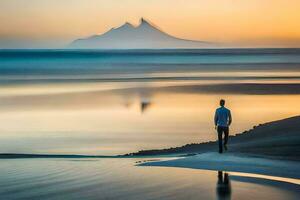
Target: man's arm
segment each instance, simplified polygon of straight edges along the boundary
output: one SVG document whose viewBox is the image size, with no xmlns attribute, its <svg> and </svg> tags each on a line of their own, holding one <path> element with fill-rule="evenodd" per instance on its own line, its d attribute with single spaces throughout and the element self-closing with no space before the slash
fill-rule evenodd
<svg viewBox="0 0 300 200">
<path fill-rule="evenodd" d="M 228 121 L 229 119 L 228 124 L 230 126 L 232 122 L 232 118 L 230 110 L 229 109 Z"/>
<path fill-rule="evenodd" d="M 218 118 L 217 110 L 216 109 L 214 118 L 215 128 L 217 126 Z"/>
</svg>

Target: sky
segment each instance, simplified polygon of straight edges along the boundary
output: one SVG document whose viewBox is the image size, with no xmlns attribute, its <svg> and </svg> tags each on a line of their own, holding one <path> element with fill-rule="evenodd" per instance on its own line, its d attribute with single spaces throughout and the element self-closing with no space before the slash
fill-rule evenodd
<svg viewBox="0 0 300 200">
<path fill-rule="evenodd" d="M 300 47 L 300 0 L 0 0 L 0 48 L 62 48 L 75 39 L 103 33 L 113 27 L 119 26 L 126 22 L 138 24 L 140 18 L 144 17 L 171 35 L 185 39 L 200 40 L 223 43 L 227 45 L 246 47 Z"/>
</svg>

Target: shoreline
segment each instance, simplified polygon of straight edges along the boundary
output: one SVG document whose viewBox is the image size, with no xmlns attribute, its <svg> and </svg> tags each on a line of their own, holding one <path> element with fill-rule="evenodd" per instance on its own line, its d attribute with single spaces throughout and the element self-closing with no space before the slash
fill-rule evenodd
<svg viewBox="0 0 300 200">
<path fill-rule="evenodd" d="M 228 153 L 241 154 L 259 157 L 279 160 L 300 161 L 300 153 L 299 149 L 300 145 L 300 115 L 292 117 L 269 122 L 255 126 L 251 129 L 237 134 L 233 136 L 229 136 Z M 218 141 L 212 141 L 208 142 L 187 144 L 182 146 L 163 149 L 142 150 L 137 152 L 126 154 L 123 156 L 146 156 L 169 155 L 193 155 L 202 153 L 215 152 L 218 147 Z"/>
<path fill-rule="evenodd" d="M 204 153 L 193 156 L 182 158 L 164 161 L 154 161 L 138 164 L 138 166 L 166 167 L 174 167 L 181 168 L 196 169 L 218 171 L 224 171 L 240 173 L 258 174 L 261 175 L 295 179 L 300 186 L 300 163 L 296 161 L 290 161 L 278 160 L 260 157 L 248 156 L 244 154 L 239 154 L 225 153 L 221 154 L 214 152 L 210 153 Z"/>
<path fill-rule="evenodd" d="M 146 150 L 127 155 L 150 155 L 180 153 L 192 154 L 191 156 L 174 160 L 155 162 L 151 162 L 139 164 L 139 166 L 150 166 L 173 167 L 220 171 L 226 171 L 255 174 L 296 179 L 300 185 L 300 153 L 299 149 L 300 145 L 300 116 L 296 116 L 280 120 L 269 122 L 255 126 L 252 129 L 236 135 L 229 137 L 228 151 L 222 154 L 216 153 L 218 146 L 217 141 L 197 144 L 190 144 L 179 147 L 159 150 Z"/>
<path fill-rule="evenodd" d="M 142 159 L 149 158 L 149 160 L 138 161 L 134 162 L 136 166 L 145 167 L 171 167 L 187 169 L 218 171 L 224 171 L 229 172 L 232 176 L 250 178 L 257 178 L 275 181 L 280 181 L 300 185 L 300 169 L 298 161 L 287 160 L 271 159 L 267 157 L 246 154 L 232 153 L 226 153 L 220 154 L 216 152 L 212 152 L 208 153 L 204 153 L 189 155 L 175 155 L 139 156 L 111 156 L 89 155 L 66 155 L 58 154 L 0 154 L 0 160 L 11 159 L 64 159 L 78 159 L 93 158 L 97 159 L 101 158 L 112 159 L 131 159 L 135 158 L 137 159 L 141 158 Z"/>
<path fill-rule="evenodd" d="M 120 156 L 113 156 L 95 155 L 86 155 L 68 154 L 39 154 L 15 153 L 0 153 L 0 159 L 22 159 L 39 158 L 116 158 Z"/>
<path fill-rule="evenodd" d="M 190 144 L 179 147 L 156 150 L 145 150 L 133 153 L 122 155 L 109 156 L 97 155 L 46 154 L 36 154 L 0 153 L 0 159 L 14 159 L 47 158 L 63 158 L 61 159 L 86 158 L 151 158 L 145 162 L 137 162 L 136 166 L 148 166 L 173 167 L 199 169 L 208 170 L 247 173 L 296 179 L 300 180 L 300 153 L 299 149 L 300 145 L 300 116 L 296 116 L 280 120 L 269 122 L 255 126 L 252 129 L 236 135 L 229 138 L 228 151 L 222 154 L 217 153 L 217 141 L 195 144 Z M 175 159 L 163 160 L 151 159 L 152 158 L 177 158 Z"/>
</svg>

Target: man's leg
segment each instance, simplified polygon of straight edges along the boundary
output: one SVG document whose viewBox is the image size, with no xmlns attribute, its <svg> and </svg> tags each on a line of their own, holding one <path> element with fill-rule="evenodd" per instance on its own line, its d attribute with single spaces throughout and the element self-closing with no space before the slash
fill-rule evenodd
<svg viewBox="0 0 300 200">
<path fill-rule="evenodd" d="M 224 127 L 224 149 L 227 150 L 227 146 L 229 134 L 229 127 Z"/>
<path fill-rule="evenodd" d="M 223 181 L 223 171 L 218 171 L 218 183 L 222 183 Z"/>
<path fill-rule="evenodd" d="M 219 149 L 219 153 L 222 153 L 223 151 L 222 136 L 223 131 L 221 127 L 219 125 L 217 129 L 218 133 L 218 137 Z"/>
</svg>

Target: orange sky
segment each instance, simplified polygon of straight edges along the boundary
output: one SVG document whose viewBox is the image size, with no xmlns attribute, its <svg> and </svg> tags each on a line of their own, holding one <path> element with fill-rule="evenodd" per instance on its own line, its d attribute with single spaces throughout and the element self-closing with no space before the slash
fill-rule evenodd
<svg viewBox="0 0 300 200">
<path fill-rule="evenodd" d="M 145 17 L 165 31 L 172 35 L 187 39 L 204 40 L 231 44 L 251 46 L 300 46 L 300 0 L 0 0 L 0 48 L 3 43 L 9 46 L 11 41 L 15 46 L 25 41 L 39 43 L 49 43 L 57 45 L 63 45 L 79 37 L 83 37 L 95 34 L 99 34 L 113 27 L 118 26 L 127 21 L 137 24 L 140 17 Z"/>
</svg>

